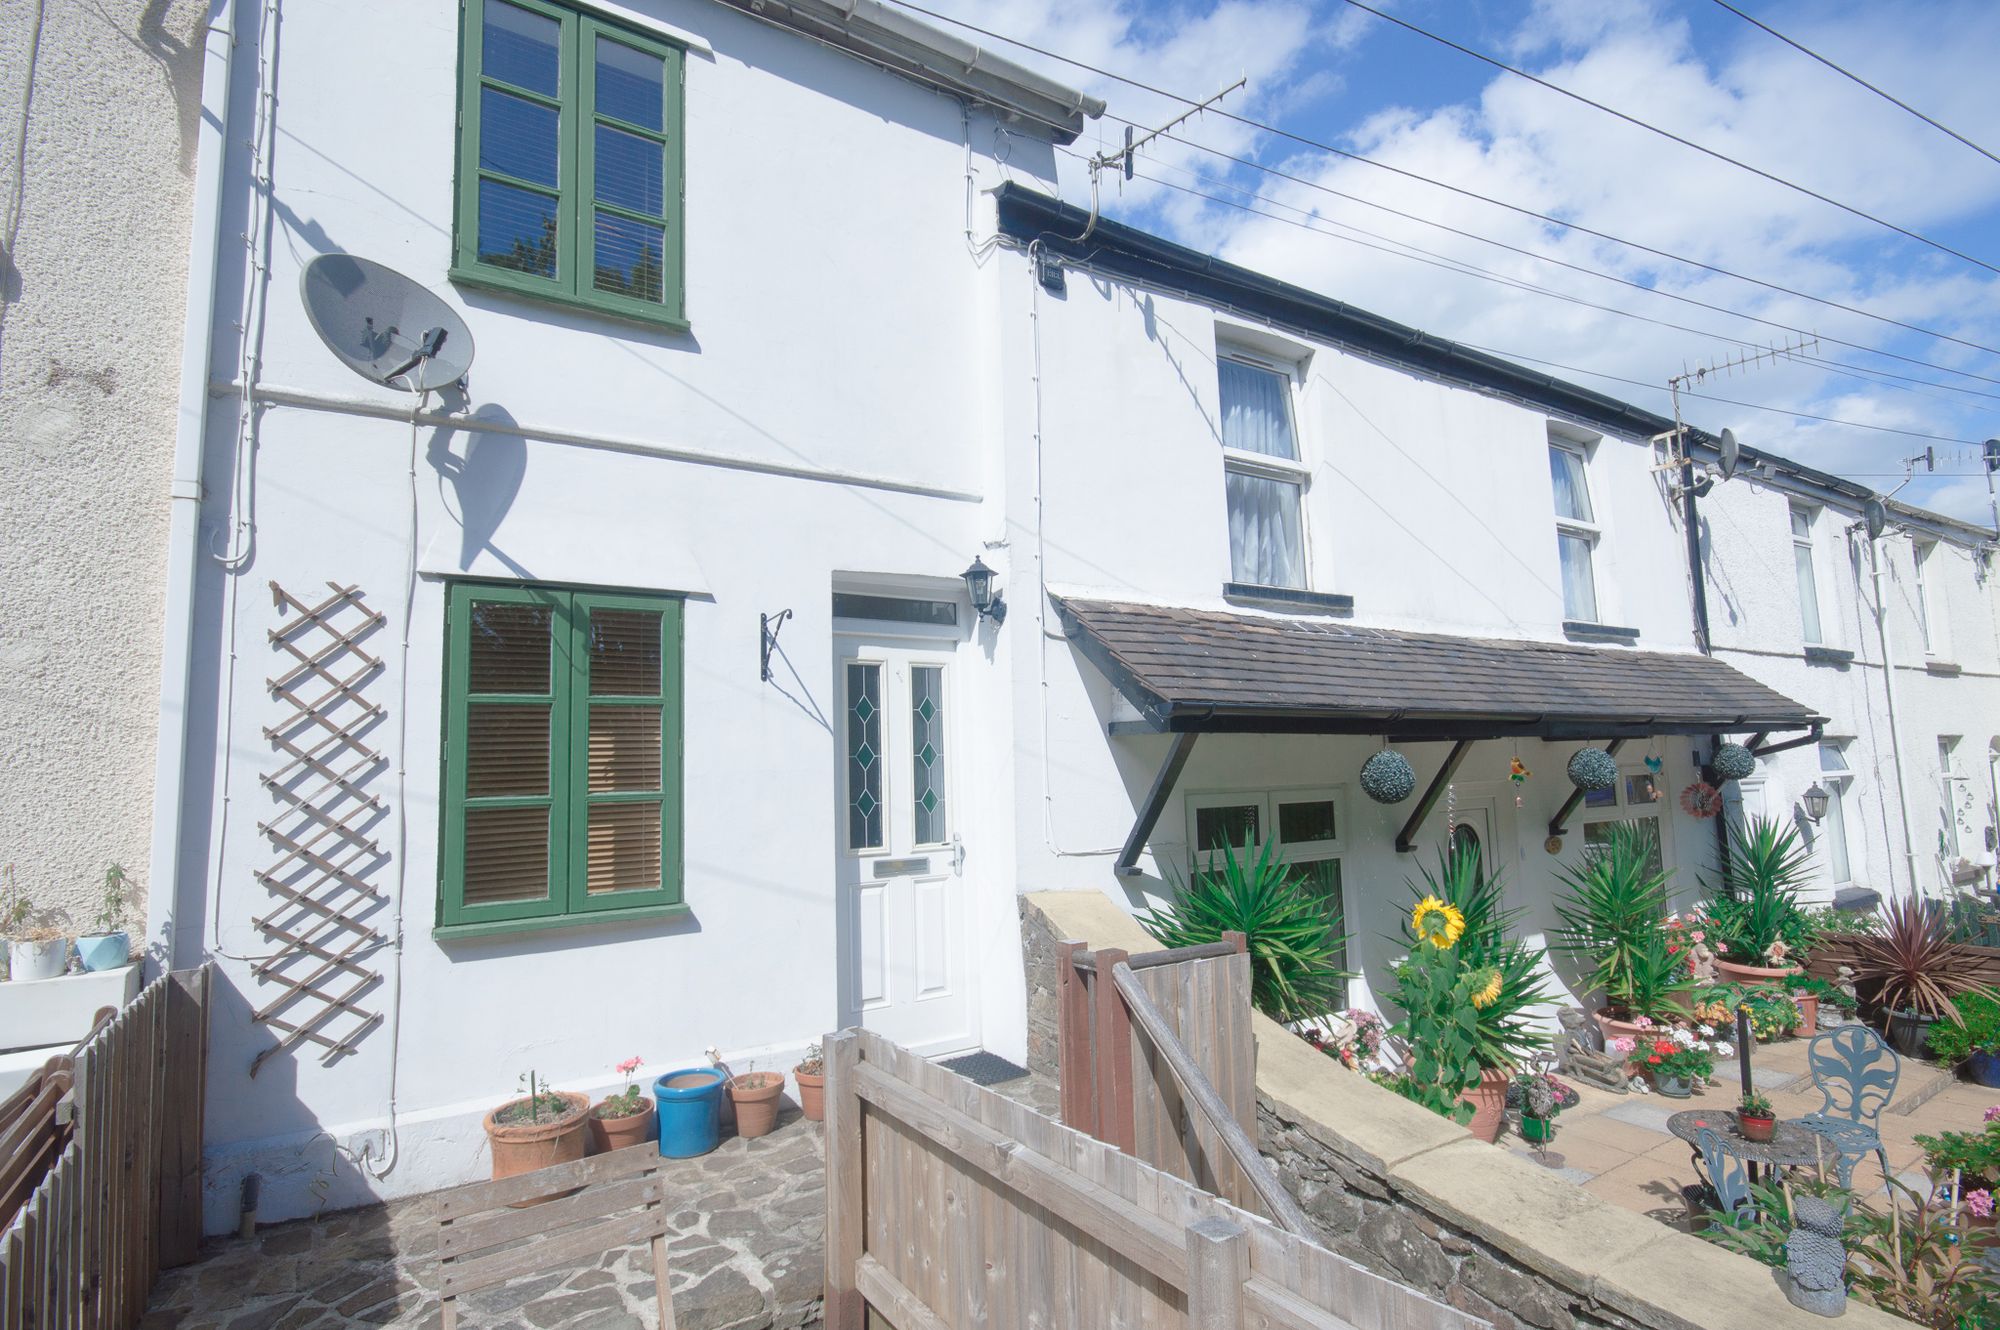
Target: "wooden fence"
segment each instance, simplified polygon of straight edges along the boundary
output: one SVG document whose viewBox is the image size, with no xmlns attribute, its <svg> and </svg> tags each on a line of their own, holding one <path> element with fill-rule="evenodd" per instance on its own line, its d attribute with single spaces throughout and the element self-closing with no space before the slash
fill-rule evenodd
<svg viewBox="0 0 2000 1330">
<path fill-rule="evenodd" d="M 1067 1330 L 1117 1325 L 1224 1330 L 1247 1325 L 1282 1330 L 1468 1330 L 1488 1324 L 1380 1276 L 1114 1148 L 1073 1130 L 865 1032 L 848 1031 L 827 1039 L 827 1195 L 825 1324 L 829 1330 L 863 1330 L 870 1311 L 899 1330 L 960 1330 L 964 1328 Z"/>
<path fill-rule="evenodd" d="M 163 975 L 91 1033 L 63 1068 L 42 1078 L 20 1140 L 56 1147 L 52 1164 L 41 1154 L 43 1174 L 0 1237 L 0 1330 L 128 1330 L 139 1322 L 160 1268 L 192 1261 L 201 1231 L 201 1135 L 210 969 Z M 48 1094 L 61 1077 L 68 1081 L 59 1094 Z"/>
<path fill-rule="evenodd" d="M 1060 1101 L 1063 1124 L 1089 1134 L 1145 1162 L 1245 1208 L 1264 1208 L 1256 1181 L 1237 1163 L 1212 1118 L 1190 1094 L 1169 1061 L 1174 1041 L 1215 1093 L 1215 1118 L 1228 1118 L 1253 1142 L 1256 1134 L 1255 1046 L 1251 1021 L 1249 957 L 1242 936 L 1234 933 L 1225 943 L 1131 955 L 1115 948 L 1089 952 L 1081 942 L 1069 942 L 1058 980 Z M 1165 1027 L 1162 1038 L 1135 1023 L 1131 999 L 1121 993 L 1117 973 L 1122 964 Z"/>
<path fill-rule="evenodd" d="M 1852 935 L 1834 934 L 1816 942 L 1806 963 L 1806 972 L 1811 977 L 1832 981 L 1836 979 L 1839 966 L 1856 964 L 1858 939 Z M 1968 976 L 1979 982 L 2000 989 L 2000 949 L 1961 942 L 1954 971 Z"/>
</svg>

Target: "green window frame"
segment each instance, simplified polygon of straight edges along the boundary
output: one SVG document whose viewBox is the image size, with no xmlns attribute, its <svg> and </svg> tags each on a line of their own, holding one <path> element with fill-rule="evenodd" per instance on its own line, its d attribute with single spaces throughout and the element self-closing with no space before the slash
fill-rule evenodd
<svg viewBox="0 0 2000 1330">
<path fill-rule="evenodd" d="M 462 283 L 583 308 L 624 319 L 684 328 L 683 48 L 586 11 L 546 0 L 462 0 L 460 91 L 452 279 Z M 554 86 L 530 86 L 538 80 L 510 76 L 504 59 L 487 60 L 488 13 L 501 24 L 554 25 Z M 481 198 L 491 193 L 496 217 L 510 208 L 523 218 L 543 209 L 554 234 L 533 251 L 515 245 L 512 263 L 481 256 Z M 629 188 L 635 178 L 613 168 L 602 182 L 597 171 L 600 141 L 617 154 L 659 150 L 658 212 L 645 200 L 607 198 L 600 186 L 618 180 Z M 651 116 L 604 77 L 600 51 L 624 58 L 661 61 L 661 103 L 657 126 L 640 122 Z M 509 135 L 538 134 L 553 117 L 553 172 L 534 169 L 546 163 L 517 158 L 528 170 L 507 170 L 497 161 Z M 655 265 L 599 270 L 599 260 L 620 248 L 654 259 L 644 238 L 657 231 L 662 240 Z M 497 152 L 483 156 L 482 137 L 491 134 Z M 642 293 L 657 276 L 659 299 Z M 612 90 L 607 105 L 600 103 L 600 82 Z M 613 113 L 617 109 L 640 109 L 638 118 Z M 552 262 L 553 274 L 533 270 Z"/>
<path fill-rule="evenodd" d="M 442 837 L 437 928 L 440 936 L 465 936 L 683 912 L 682 721 L 683 601 L 676 597 L 507 584 L 453 583 L 447 595 Z M 600 831 L 606 857 L 648 862 L 650 807 L 657 810 L 659 871 L 639 885 L 590 891 L 592 831 Z M 547 637 L 546 678 L 518 676 L 512 689 L 492 686 L 501 668 L 538 673 L 532 642 L 518 634 L 504 653 L 475 651 L 474 632 L 506 619 Z M 468 892 L 469 829 L 477 818 L 490 838 L 476 842 L 515 876 L 504 882 L 488 877 L 483 891 Z M 635 754 L 642 772 L 651 755 L 646 710 L 659 713 L 656 782 L 616 778 Z M 646 680 L 646 619 L 658 620 L 657 680 Z M 546 845 L 546 874 L 539 894 L 531 887 L 536 868 L 520 869 L 519 851 L 532 855 Z M 537 767 L 538 729 L 548 734 L 546 778 Z M 535 811 L 546 811 L 546 841 L 537 841 L 530 829 Z M 613 648 L 640 654 L 630 661 L 613 657 Z M 635 679 L 647 687 L 610 690 Z M 603 690 L 593 691 L 593 661 Z"/>
</svg>

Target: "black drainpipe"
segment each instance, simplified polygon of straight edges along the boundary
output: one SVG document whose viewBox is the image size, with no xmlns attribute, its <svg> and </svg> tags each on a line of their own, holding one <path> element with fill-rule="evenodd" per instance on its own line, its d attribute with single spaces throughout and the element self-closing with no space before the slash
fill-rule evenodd
<svg viewBox="0 0 2000 1330">
<path fill-rule="evenodd" d="M 1693 627 L 1698 648 L 1704 655 L 1713 655 L 1704 571 L 1702 561 L 1694 466 L 1684 435 L 1679 441 L 1683 454 L 1680 476 L 1682 506 L 1687 558 L 1691 581 Z M 1727 889 L 1728 835 L 1726 814 L 1719 811 L 1715 819 L 1718 877 Z M 1704 764 L 1699 771 L 1700 778 L 1714 785 L 1712 765 Z M 1719 733 L 1710 738 L 1710 762 L 1723 737 Z"/>
</svg>

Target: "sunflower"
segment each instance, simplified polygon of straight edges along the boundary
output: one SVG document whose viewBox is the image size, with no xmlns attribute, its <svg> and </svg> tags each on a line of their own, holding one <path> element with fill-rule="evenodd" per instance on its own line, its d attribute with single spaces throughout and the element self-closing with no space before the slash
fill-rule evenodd
<svg viewBox="0 0 2000 1330">
<path fill-rule="evenodd" d="M 1501 996 L 1503 988 L 1503 982 L 1500 970 L 1496 967 L 1487 967 L 1473 976 L 1475 986 L 1470 996 L 1470 1001 L 1475 1008 L 1483 1009 L 1489 1006 Z"/>
<path fill-rule="evenodd" d="M 1466 926 L 1464 915 L 1456 906 L 1449 904 L 1435 896 L 1426 896 L 1417 905 L 1412 913 L 1411 927 L 1416 936 L 1444 950 L 1454 946 L 1463 934 Z"/>
</svg>

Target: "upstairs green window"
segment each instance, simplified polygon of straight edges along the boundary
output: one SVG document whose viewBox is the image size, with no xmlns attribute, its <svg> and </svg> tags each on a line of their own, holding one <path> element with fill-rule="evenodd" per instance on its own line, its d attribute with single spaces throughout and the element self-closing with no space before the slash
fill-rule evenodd
<svg viewBox="0 0 2000 1330">
<path fill-rule="evenodd" d="M 674 324 L 682 323 L 682 50 L 671 44 L 547 0 L 464 0 L 454 276 L 461 281 L 583 306 L 624 317 Z"/>
<path fill-rule="evenodd" d="M 602 917 L 609 911 L 652 911 L 681 904 L 681 604 L 678 599 L 524 586 L 455 584 L 449 592 L 442 882 L 438 923 L 447 930 Z"/>
</svg>

